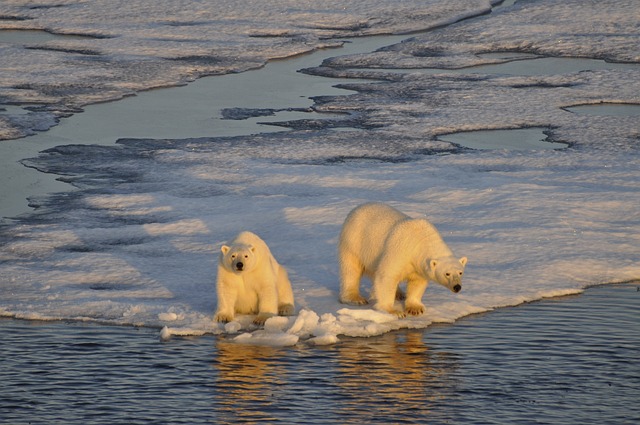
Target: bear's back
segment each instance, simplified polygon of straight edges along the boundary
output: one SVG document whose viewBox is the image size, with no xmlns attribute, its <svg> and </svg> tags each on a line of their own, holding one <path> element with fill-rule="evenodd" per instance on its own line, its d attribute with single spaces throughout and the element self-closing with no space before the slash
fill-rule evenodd
<svg viewBox="0 0 640 425">
<path fill-rule="evenodd" d="M 233 240 L 232 244 L 238 244 L 242 245 L 253 246 L 259 249 L 268 248 L 265 243 L 260 237 L 253 233 L 249 231 L 243 231 L 237 235 L 237 237 Z"/>
<path fill-rule="evenodd" d="M 386 240 L 392 228 L 399 222 L 408 218 L 408 216 L 389 206 L 381 203 L 367 203 L 359 206 L 350 212 L 345 221 L 340 235 L 339 248 L 339 253 L 350 252 L 357 256 L 362 262 L 366 269 L 373 267 L 383 249 Z"/>
<path fill-rule="evenodd" d="M 384 240 L 393 226 L 399 221 L 409 217 L 393 208 L 384 204 L 378 203 L 367 203 L 359 206 L 352 210 L 346 218 L 342 229 L 341 238 L 349 240 L 367 238 L 380 239 Z"/>
<path fill-rule="evenodd" d="M 447 257 L 453 255 L 450 249 L 443 239 L 436 227 L 425 218 L 416 218 L 414 219 L 408 219 L 398 223 L 395 227 L 390 242 L 397 246 L 414 247 L 416 251 L 431 258 Z"/>
</svg>

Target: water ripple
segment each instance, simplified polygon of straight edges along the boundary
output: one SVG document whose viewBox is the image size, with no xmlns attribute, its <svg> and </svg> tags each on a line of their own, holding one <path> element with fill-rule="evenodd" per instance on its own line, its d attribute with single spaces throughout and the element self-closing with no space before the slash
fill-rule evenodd
<svg viewBox="0 0 640 425">
<path fill-rule="evenodd" d="M 629 284 L 591 288 L 584 295 L 543 301 L 466 318 L 453 325 L 437 325 L 424 331 L 408 330 L 370 338 L 344 338 L 339 344 L 325 347 L 300 346 L 285 348 L 239 345 L 221 338 L 209 337 L 176 339 L 160 344 L 156 330 L 121 327 L 104 327 L 79 323 L 46 323 L 0 320 L 3 337 L 0 371 L 0 415 L 4 423 L 127 424 L 168 423 L 177 424 L 212 423 L 397 424 L 412 423 L 552 423 L 556 424 L 635 423 L 639 421 L 640 370 L 636 365 L 640 352 L 640 318 L 637 314 L 638 285 Z"/>
</svg>

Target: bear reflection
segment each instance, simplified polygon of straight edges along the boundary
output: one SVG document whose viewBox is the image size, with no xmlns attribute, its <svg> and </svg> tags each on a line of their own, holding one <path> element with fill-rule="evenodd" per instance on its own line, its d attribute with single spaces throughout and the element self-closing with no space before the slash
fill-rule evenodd
<svg viewBox="0 0 640 425">
<path fill-rule="evenodd" d="M 269 407 L 274 401 L 275 393 L 279 386 L 286 384 L 286 369 L 276 361 L 282 356 L 278 353 L 281 349 L 271 347 L 255 346 L 222 341 L 217 343 L 218 355 L 213 364 L 218 371 L 216 386 L 225 395 L 216 398 L 221 405 L 216 417 L 222 416 L 231 423 L 242 423 L 258 421 L 271 421 L 276 419 L 268 413 Z"/>
<path fill-rule="evenodd" d="M 455 378 L 458 361 L 456 354 L 431 349 L 423 342 L 426 337 L 424 331 L 401 331 L 385 334 L 376 338 L 354 340 L 354 344 L 336 346 L 340 353 L 339 373 L 336 377 L 336 385 L 345 396 L 338 404 L 345 418 L 354 414 L 367 424 L 367 420 L 384 422 L 387 414 L 390 421 L 397 417 L 398 409 L 415 412 L 416 417 L 429 418 L 430 403 L 448 397 L 458 385 Z"/>
<path fill-rule="evenodd" d="M 412 412 L 418 418 L 429 419 L 431 407 L 439 400 L 454 395 L 459 384 L 456 380 L 458 364 L 457 355 L 429 348 L 424 341 L 429 336 L 422 330 L 405 330 L 370 338 L 342 338 L 338 344 L 318 347 L 306 346 L 301 342 L 295 347 L 278 348 L 238 344 L 221 340 L 217 343 L 218 355 L 214 363 L 217 373 L 216 387 L 223 392 L 220 409 L 216 414 L 217 421 L 224 417 L 231 422 L 276 421 L 292 422 L 299 421 L 315 422 L 331 418 L 339 418 L 339 423 L 358 423 L 383 422 L 397 418 L 398 409 Z"/>
</svg>

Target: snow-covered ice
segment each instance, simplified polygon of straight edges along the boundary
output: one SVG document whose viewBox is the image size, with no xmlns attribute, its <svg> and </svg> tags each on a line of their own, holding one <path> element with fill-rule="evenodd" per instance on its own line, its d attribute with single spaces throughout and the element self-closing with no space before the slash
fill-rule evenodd
<svg viewBox="0 0 640 425">
<path fill-rule="evenodd" d="M 353 95 L 315 98 L 317 110 L 345 113 L 345 131 L 299 125 L 289 132 L 231 137 L 206 137 L 187 139 L 123 139 L 113 146 L 85 145 L 59 146 L 24 162 L 29 166 L 57 174 L 80 189 L 33 200 L 41 208 L 0 229 L 0 315 L 33 319 L 72 319 L 159 327 L 162 339 L 176 335 L 223 334 L 237 342 L 276 345 L 336 343 L 341 336 L 371 336 L 402 328 L 422 328 L 436 322 L 450 322 L 467 315 L 544 298 L 577 293 L 590 285 L 640 279 L 640 212 L 640 130 L 637 116 L 577 115 L 566 108 L 576 105 L 606 103 L 640 104 L 640 69 L 631 68 L 539 75 L 384 73 L 377 83 L 352 83 Z M 493 14 L 414 37 L 411 41 L 375 53 L 335 59 L 307 72 L 358 77 L 373 67 L 471 66 L 489 60 L 474 53 L 510 51 L 567 56 L 575 54 L 638 63 L 638 21 L 634 2 L 603 1 L 589 4 L 540 0 L 522 3 Z M 462 293 L 454 294 L 434 283 L 425 292 L 426 315 L 401 319 L 369 309 L 339 305 L 336 243 L 341 223 L 352 208 L 365 201 L 384 201 L 413 216 L 427 215 L 456 254 L 469 257 Z M 252 230 L 266 240 L 275 256 L 289 271 L 296 299 L 297 316 L 272 319 L 260 330 L 245 315 L 226 325 L 212 322 L 215 300 L 215 268 L 219 246 L 242 230 Z M 551 140 L 570 145 L 562 150 L 468 150 L 436 139 L 440 135 L 462 131 L 542 127 Z"/>
<path fill-rule="evenodd" d="M 83 105 L 123 98 L 141 90 L 182 84 L 206 75 L 217 75 L 262 67 L 270 59 L 287 57 L 321 48 L 340 46 L 339 38 L 369 35 L 412 32 L 432 28 L 490 11 L 489 0 L 453 0 L 446 2 L 434 0 L 405 0 L 400 6 L 394 0 L 325 0 L 319 8 L 317 2 L 309 0 L 244 0 L 232 2 L 225 0 L 97 0 L 90 2 L 82 0 L 43 0 L 35 3 L 10 0 L 0 3 L 0 104 L 29 104 L 29 114 L 0 114 L 0 140 L 21 137 L 54 125 L 58 119 L 79 111 Z M 2 30 L 41 30 L 61 36 L 50 40 L 39 39 L 18 43 L 13 35 L 3 42 Z"/>
</svg>

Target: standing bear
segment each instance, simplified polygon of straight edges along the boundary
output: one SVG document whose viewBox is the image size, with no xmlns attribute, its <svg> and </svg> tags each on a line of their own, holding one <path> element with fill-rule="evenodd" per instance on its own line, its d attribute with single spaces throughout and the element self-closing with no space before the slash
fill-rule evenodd
<svg viewBox="0 0 640 425">
<path fill-rule="evenodd" d="M 456 293 L 461 290 L 461 282 L 467 258 L 455 258 L 435 227 L 425 219 L 413 219 L 401 212 L 387 205 L 380 203 L 367 203 L 357 207 L 349 213 L 343 225 L 339 240 L 338 255 L 340 270 L 340 301 L 345 304 L 360 305 L 369 303 L 360 293 L 360 280 L 363 274 L 371 279 L 373 283 L 371 298 L 375 303 L 374 309 L 394 314 L 401 317 L 424 314 L 425 308 L 421 300 L 429 281 L 435 281 Z M 405 296 L 398 286 L 403 282 L 407 282 L 405 306 L 404 311 L 397 310 L 394 305 L 396 299 L 402 300 Z"/>
<path fill-rule="evenodd" d="M 258 314 L 253 322 L 258 325 L 262 325 L 269 318 L 276 315 L 291 316 L 294 312 L 294 299 L 292 289 L 286 269 L 279 264 L 271 253 L 266 243 L 259 237 L 253 233 L 246 231 L 241 233 L 227 245 L 223 245 L 219 256 L 217 280 L 217 290 L 218 306 L 213 319 L 218 322 L 228 322 L 233 320 L 236 314 Z"/>
</svg>

